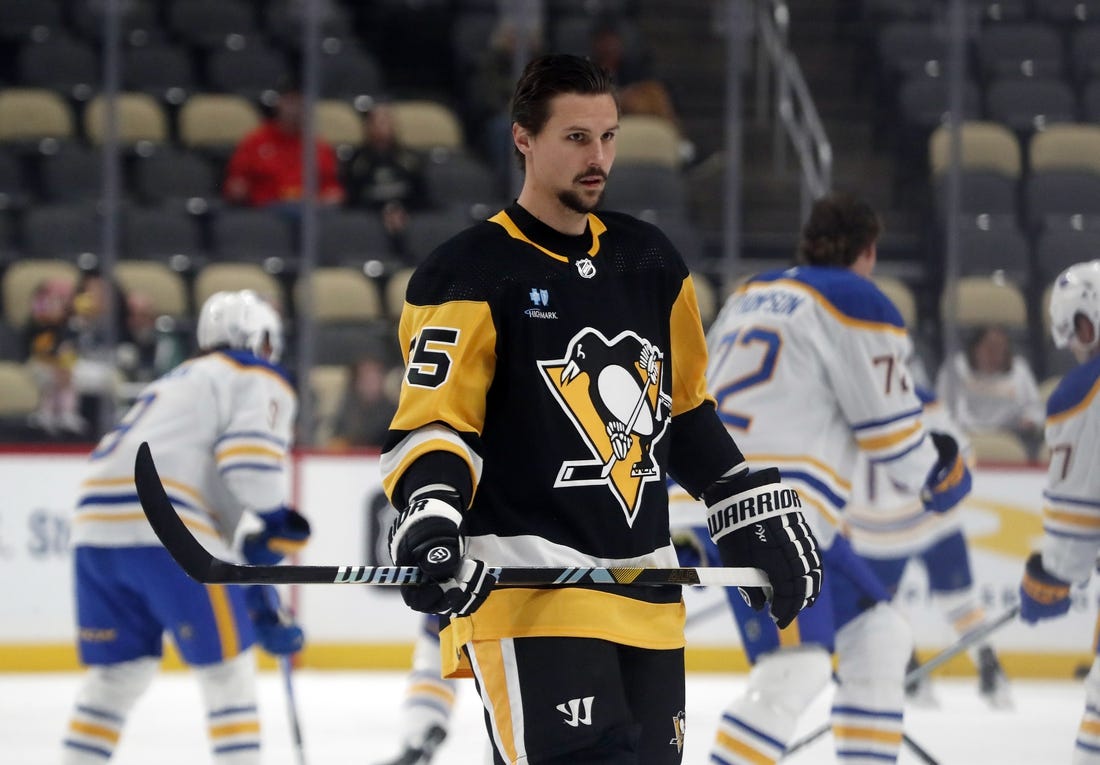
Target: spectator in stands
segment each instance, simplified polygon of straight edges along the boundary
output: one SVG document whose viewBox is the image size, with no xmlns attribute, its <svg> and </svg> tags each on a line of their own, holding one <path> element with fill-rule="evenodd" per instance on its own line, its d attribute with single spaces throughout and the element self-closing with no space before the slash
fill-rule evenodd
<svg viewBox="0 0 1100 765">
<path fill-rule="evenodd" d="M 363 117 L 363 142 L 347 163 L 345 175 L 348 204 L 378 211 L 396 252 L 404 252 L 404 233 L 408 223 L 408 211 L 425 207 L 428 203 L 422 156 L 401 144 L 392 105 L 379 101 Z"/>
<path fill-rule="evenodd" d="M 185 359 L 188 352 L 186 340 L 170 316 L 157 316 L 152 300 L 142 292 L 131 292 L 126 297 L 128 308 L 126 319 L 130 342 L 120 344 L 118 348 L 118 367 L 129 382 L 150 382 L 169 371 Z"/>
<path fill-rule="evenodd" d="M 39 409 L 30 416 L 30 425 L 52 436 L 64 433 L 82 435 L 86 429 L 86 423 L 79 413 L 77 391 L 73 379 L 73 368 L 77 360 L 76 337 L 70 325 L 72 311 L 73 285 L 66 279 L 50 278 L 37 285 L 32 295 L 29 319 L 25 329 L 25 347 L 28 364 L 38 386 L 40 400 Z"/>
<path fill-rule="evenodd" d="M 242 139 L 229 160 L 223 187 L 224 197 L 233 204 L 256 206 L 276 206 L 296 216 L 303 194 L 302 145 L 303 99 L 296 79 L 288 78 L 280 83 L 272 117 Z M 344 190 L 339 179 L 337 157 L 332 146 L 318 137 L 316 158 L 318 174 L 317 202 L 323 205 L 334 205 L 344 202 Z"/>
<path fill-rule="evenodd" d="M 396 410 L 396 392 L 390 382 L 390 367 L 384 353 L 374 352 L 364 356 L 352 365 L 350 379 L 339 406 L 332 438 L 329 443 L 329 448 L 342 449 L 354 447 L 380 447 L 385 440 L 391 421 Z"/>
<path fill-rule="evenodd" d="M 1044 409 L 1035 376 L 1027 360 L 1014 350 L 1012 339 L 1004 327 L 989 325 L 978 328 L 971 337 L 964 351 L 958 353 L 941 368 L 937 382 L 937 394 L 959 424 L 968 434 L 1000 430 L 1016 434 L 1031 454 L 1035 454 L 1040 444 L 1044 419 Z"/>
<path fill-rule="evenodd" d="M 118 283 L 107 279 L 102 273 L 93 270 L 83 272 L 76 286 L 70 325 L 75 334 L 77 357 L 73 370 L 73 378 L 79 396 L 80 410 L 83 417 L 94 426 L 92 435 L 99 436 L 104 429 L 113 426 L 116 390 L 118 379 L 118 349 L 133 342 L 129 327 L 129 306 L 125 292 Z"/>
</svg>

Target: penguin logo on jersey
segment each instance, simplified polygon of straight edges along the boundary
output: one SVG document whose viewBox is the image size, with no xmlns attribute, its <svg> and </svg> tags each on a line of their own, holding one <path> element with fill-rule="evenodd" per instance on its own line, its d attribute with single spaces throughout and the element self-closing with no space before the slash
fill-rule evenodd
<svg viewBox="0 0 1100 765">
<path fill-rule="evenodd" d="M 576 427 L 592 457 L 563 461 L 554 487 L 606 485 L 622 506 L 628 525 L 633 525 L 646 483 L 664 481 L 652 453 L 653 446 L 667 432 L 672 400 L 663 390 L 664 354 L 654 344 L 630 331 L 624 332 L 609 341 L 598 329 L 586 328 L 570 339 L 564 358 L 539 363 L 545 381 L 559 404 Z"/>
</svg>

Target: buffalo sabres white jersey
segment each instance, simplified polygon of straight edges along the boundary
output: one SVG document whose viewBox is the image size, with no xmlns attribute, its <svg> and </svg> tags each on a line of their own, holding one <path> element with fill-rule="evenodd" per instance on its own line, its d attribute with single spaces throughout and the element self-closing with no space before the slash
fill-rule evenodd
<svg viewBox="0 0 1100 765">
<path fill-rule="evenodd" d="M 907 558 L 918 554 L 940 540 L 958 531 L 961 525 L 960 505 L 942 514 L 926 510 L 919 494 L 903 491 L 893 484 L 884 468 L 872 464 L 861 451 L 852 480 L 852 494 L 844 513 L 853 546 L 863 556 L 873 558 Z M 923 421 L 926 429 L 947 433 L 954 437 L 967 463 L 972 466 L 972 453 L 968 439 L 952 420 L 945 408 L 929 389 L 918 387 L 917 392 L 924 406 Z"/>
<path fill-rule="evenodd" d="M 1050 458 L 1043 500 L 1044 535 L 1041 548 L 1043 567 L 1056 577 L 1068 582 L 1085 582 L 1095 567 L 1097 553 L 1100 548 L 1100 472 L 1096 468 L 1095 456 L 1100 446 L 1100 358 L 1094 358 L 1066 374 L 1047 403 L 1046 438 Z"/>
<path fill-rule="evenodd" d="M 778 466 L 785 482 L 795 483 L 805 504 L 819 511 L 807 515 L 820 542 L 827 548 L 840 524 L 838 513 L 848 502 L 853 471 L 860 450 L 906 492 L 918 493 L 939 455 L 921 424 L 922 409 L 904 361 L 911 356 L 911 343 L 898 310 L 873 282 L 844 268 L 798 267 L 761 274 L 740 287 L 726 303 L 708 334 L 709 363 L 706 375 L 721 418 L 751 464 Z"/>
<path fill-rule="evenodd" d="M 225 554 L 244 510 L 263 512 L 287 504 L 289 494 L 287 455 L 298 401 L 284 371 L 244 351 L 217 351 L 188 361 L 146 387 L 115 429 L 104 436 L 90 456 L 88 478 L 83 483 L 72 526 L 72 542 L 76 545 L 119 547 L 159 544 L 140 507 L 134 483 L 135 454 L 140 443 L 148 442 L 160 476 L 170 498 L 185 523 L 210 550 Z"/>
</svg>

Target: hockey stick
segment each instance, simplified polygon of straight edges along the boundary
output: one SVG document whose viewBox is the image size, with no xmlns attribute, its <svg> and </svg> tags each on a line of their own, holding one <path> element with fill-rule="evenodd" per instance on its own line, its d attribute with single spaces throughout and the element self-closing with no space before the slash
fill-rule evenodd
<svg viewBox="0 0 1100 765">
<path fill-rule="evenodd" d="M 158 475 L 148 444 L 143 442 L 137 452 L 135 463 L 135 482 L 141 505 L 150 524 L 160 541 L 185 572 L 194 579 L 205 584 L 349 584 L 402 585 L 419 584 L 427 581 L 417 567 L 381 566 L 242 565 L 214 558 L 191 533 L 172 505 Z M 701 568 L 579 567 L 490 567 L 497 578 L 497 585 L 522 587 L 561 585 L 667 585 L 768 587 L 766 574 L 756 568 Z"/>
<path fill-rule="evenodd" d="M 278 657 L 285 688 L 289 722 L 291 735 L 295 750 L 297 765 L 306 765 L 304 747 L 292 680 L 292 658 L 286 654 Z"/>
<path fill-rule="evenodd" d="M 959 638 L 956 642 L 906 674 L 904 683 L 906 687 L 918 682 L 957 655 L 967 650 L 1010 622 L 1014 621 L 1019 612 L 1019 605 L 1015 605 L 993 620 L 985 623 Z M 829 732 L 831 725 L 826 723 L 797 741 L 788 748 L 784 754 L 784 758 L 811 744 Z M 935 762 L 925 752 L 925 762 Z M 906 741 L 917 752 L 918 748 L 914 742 Z"/>
</svg>

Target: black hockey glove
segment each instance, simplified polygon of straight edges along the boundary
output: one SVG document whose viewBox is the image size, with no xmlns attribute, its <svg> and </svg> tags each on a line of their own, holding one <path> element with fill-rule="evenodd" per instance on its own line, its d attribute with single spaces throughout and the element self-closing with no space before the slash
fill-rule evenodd
<svg viewBox="0 0 1100 765">
<path fill-rule="evenodd" d="M 926 509 L 935 512 L 945 512 L 956 506 L 970 493 L 972 481 L 971 474 L 960 452 L 957 441 L 947 433 L 929 431 L 928 434 L 937 450 L 939 457 L 929 474 L 922 492 L 922 501 Z"/>
<path fill-rule="evenodd" d="M 721 561 L 727 567 L 750 566 L 762 569 L 769 578 L 770 588 L 741 588 L 742 595 L 753 609 L 761 610 L 770 602 L 771 617 L 780 628 L 788 626 L 802 609 L 813 604 L 821 588 L 822 567 L 816 541 L 801 513 L 801 500 L 793 488 L 781 484 L 778 468 L 768 468 L 754 472 L 745 471 L 716 481 L 702 494 L 707 507 L 708 531 L 718 549 Z"/>
<path fill-rule="evenodd" d="M 445 615 L 464 616 L 474 612 L 484 602 L 497 578 L 483 561 L 464 557 L 464 541 L 459 531 L 461 517 L 458 494 L 452 490 L 434 489 L 416 494 L 408 506 L 397 515 L 389 534 L 390 554 L 396 566 L 416 565 L 432 582 L 418 585 L 403 585 L 400 590 L 407 606 L 419 612 Z"/>
</svg>

